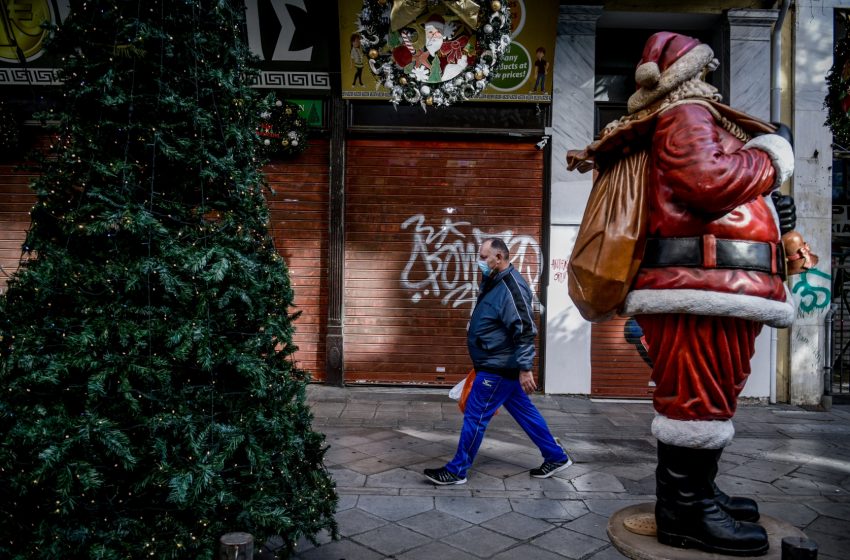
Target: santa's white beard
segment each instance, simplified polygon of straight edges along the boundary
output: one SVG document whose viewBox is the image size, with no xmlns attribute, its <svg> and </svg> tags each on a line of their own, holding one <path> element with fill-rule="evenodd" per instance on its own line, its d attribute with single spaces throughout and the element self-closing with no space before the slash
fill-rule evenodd
<svg viewBox="0 0 850 560">
<path fill-rule="evenodd" d="M 434 38 L 426 40 L 426 49 L 430 54 L 432 56 L 436 56 L 436 54 L 441 48 L 443 44 L 443 38 L 441 37 L 439 38 Z"/>
</svg>

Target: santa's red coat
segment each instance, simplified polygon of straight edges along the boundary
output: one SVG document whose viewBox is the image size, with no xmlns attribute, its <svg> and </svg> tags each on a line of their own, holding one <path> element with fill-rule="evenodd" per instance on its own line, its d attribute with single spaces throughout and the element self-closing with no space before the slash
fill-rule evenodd
<svg viewBox="0 0 850 560">
<path fill-rule="evenodd" d="M 624 314 L 635 316 L 644 330 L 653 364 L 652 378 L 656 386 L 652 401 L 658 414 L 652 432 L 665 443 L 695 447 L 721 447 L 731 440 L 731 427 L 723 423 L 702 424 L 700 436 L 693 436 L 691 421 L 729 420 L 734 415 L 738 397 L 750 372 L 750 362 L 762 323 L 785 327 L 793 321 L 794 309 L 788 300 L 781 269 L 784 265 L 774 249 L 781 239 L 769 195 L 779 185 L 776 155 L 765 149 L 775 145 L 792 154 L 786 141 L 774 135 L 746 144 L 725 130 L 704 103 L 685 103 L 658 114 L 652 139 L 647 186 L 649 212 L 648 237 L 663 240 L 700 239 L 702 266 L 642 266 L 626 300 Z M 771 272 L 719 267 L 709 257 L 718 240 L 771 244 L 775 267 Z"/>
<path fill-rule="evenodd" d="M 710 111 L 702 104 L 688 103 L 673 107 L 658 116 L 652 140 L 648 186 L 649 208 L 648 236 L 652 238 L 670 238 L 693 237 L 761 242 L 779 244 L 780 236 L 769 195 L 777 186 L 777 172 L 768 152 L 758 148 L 745 148 L 743 142 L 722 128 Z M 672 266 L 640 269 L 625 304 L 624 314 L 685 313 L 738 317 L 778 326 L 787 326 L 794 318 L 794 309 L 786 300 L 786 291 L 780 271 L 770 273 L 730 268 L 714 268 L 709 264 L 701 267 Z M 785 264 L 777 263 L 779 270 Z"/>
</svg>

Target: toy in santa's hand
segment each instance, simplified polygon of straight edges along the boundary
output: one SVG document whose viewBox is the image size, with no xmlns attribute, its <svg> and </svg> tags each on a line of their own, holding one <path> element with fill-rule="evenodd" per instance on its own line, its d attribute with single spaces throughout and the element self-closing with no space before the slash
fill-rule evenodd
<svg viewBox="0 0 850 560">
<path fill-rule="evenodd" d="M 693 547 L 720 554 L 759 555 L 768 551 L 768 535 L 759 524 L 759 508 L 753 500 L 725 495 L 715 483 L 721 453 L 735 436 L 731 419 L 749 372 L 755 339 L 763 325 L 789 327 L 796 313 L 785 285 L 786 257 L 780 235 L 793 228 L 795 214 L 791 197 L 771 196 L 793 172 L 793 148 L 788 127 L 767 123 L 722 104 L 717 90 L 702 78 L 718 65 L 711 48 L 694 38 L 664 31 L 649 38 L 635 74 L 638 88 L 628 101 L 628 115 L 606 126 L 599 139 L 582 150 L 568 153 L 568 168 L 598 171 L 570 262 L 570 296 L 588 320 L 603 320 L 615 313 L 634 317 L 644 332 L 655 385 L 652 433 L 658 440 L 656 524 L 658 542 L 679 548 Z M 790 261 L 813 267 L 813 256 L 798 236 L 789 241 L 798 245 Z"/>
</svg>

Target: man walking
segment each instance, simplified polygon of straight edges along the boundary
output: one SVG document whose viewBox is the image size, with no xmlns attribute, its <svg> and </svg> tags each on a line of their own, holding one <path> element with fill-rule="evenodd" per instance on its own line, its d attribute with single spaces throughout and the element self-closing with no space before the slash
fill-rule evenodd
<svg viewBox="0 0 850 560">
<path fill-rule="evenodd" d="M 503 406 L 538 447 L 543 455 L 543 465 L 530 471 L 531 477 L 546 478 L 572 465 L 571 459 L 552 435 L 544 419 L 526 394 L 537 389 L 531 370 L 535 353 L 534 340 L 537 332 L 533 319 L 531 290 L 519 272 L 510 264 L 508 247 L 500 238 L 488 238 L 481 244 L 478 266 L 484 276 L 468 328 L 467 343 L 476 374 L 466 405 L 463 424 L 455 457 L 444 467 L 424 470 L 426 477 L 436 485 L 463 484 L 484 436 L 488 424 L 499 407 Z"/>
</svg>

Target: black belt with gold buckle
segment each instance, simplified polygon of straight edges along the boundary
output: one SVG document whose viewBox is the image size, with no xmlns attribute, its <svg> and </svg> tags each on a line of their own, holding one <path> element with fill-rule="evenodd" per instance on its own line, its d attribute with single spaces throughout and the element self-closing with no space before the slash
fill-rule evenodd
<svg viewBox="0 0 850 560">
<path fill-rule="evenodd" d="M 765 242 L 719 239 L 710 234 L 699 237 L 665 238 L 651 238 L 647 240 L 642 266 L 651 268 L 679 266 L 684 267 L 741 269 L 780 275 L 784 276 L 785 260 L 782 244 Z"/>
</svg>

